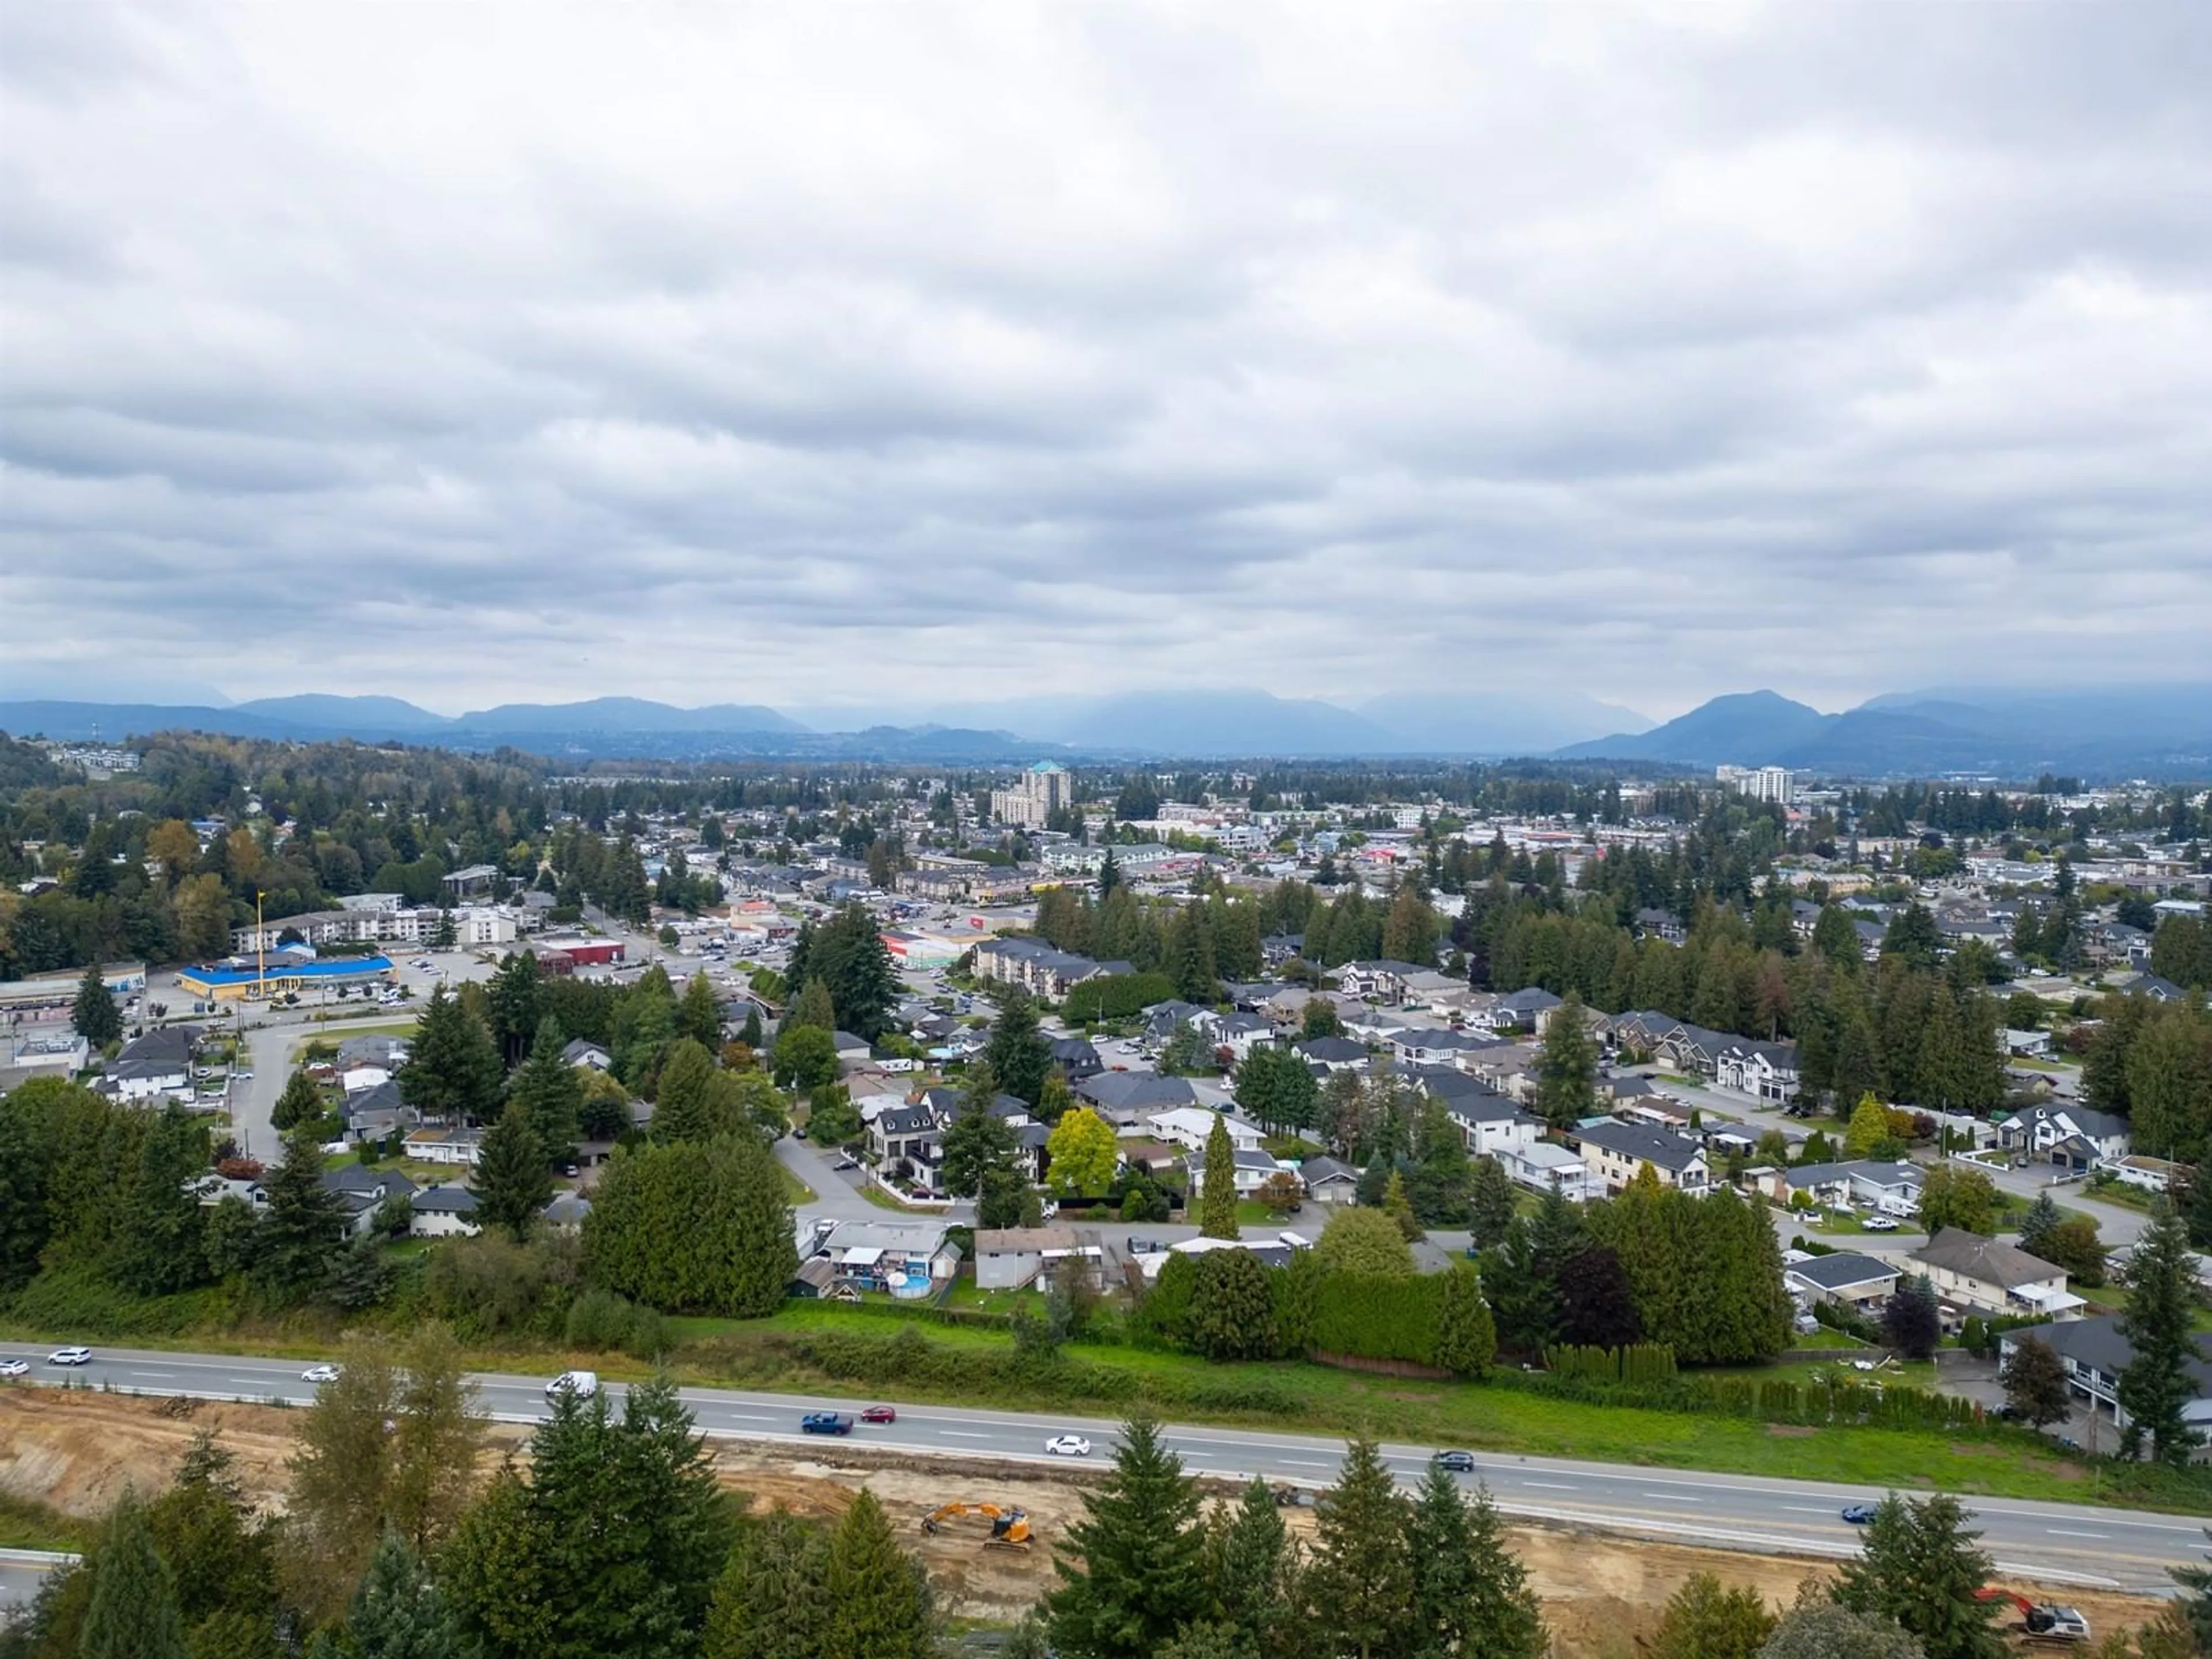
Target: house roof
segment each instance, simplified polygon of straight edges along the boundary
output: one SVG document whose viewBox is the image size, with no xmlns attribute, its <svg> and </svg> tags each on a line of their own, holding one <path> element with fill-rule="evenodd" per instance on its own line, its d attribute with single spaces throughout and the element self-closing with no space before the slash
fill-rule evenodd
<svg viewBox="0 0 2212 1659">
<path fill-rule="evenodd" d="M 1589 1126 L 1577 1131 L 1574 1138 L 1580 1142 L 1679 1173 L 1702 1158 L 1704 1149 L 1699 1143 L 1668 1132 L 1643 1126 L 1608 1121 Z"/>
<path fill-rule="evenodd" d="M 841 1030 L 833 1033 L 833 1047 L 839 1053 L 855 1048 L 867 1050 L 870 1046 L 866 1039 Z"/>
<path fill-rule="evenodd" d="M 1031 1253 L 1049 1250 L 1073 1250 L 1078 1243 L 1073 1228 L 1043 1227 L 977 1231 L 974 1236 L 977 1256 L 998 1253 Z"/>
<path fill-rule="evenodd" d="M 1784 1171 L 1788 1184 L 1794 1188 L 1808 1188 L 1857 1178 L 1884 1186 L 1905 1185 L 1917 1190 L 1923 1182 L 1924 1172 L 1919 1165 L 1903 1161 L 1890 1163 L 1863 1159 L 1798 1165 Z"/>
<path fill-rule="evenodd" d="M 476 1212 L 478 1204 L 477 1194 L 465 1188 L 440 1185 L 421 1190 L 413 1195 L 410 1206 L 417 1212 L 439 1212 L 459 1215 L 471 1215 Z"/>
<path fill-rule="evenodd" d="M 416 1183 L 398 1170 L 371 1168 L 354 1163 L 323 1171 L 320 1182 L 325 1188 L 336 1192 L 368 1194 L 381 1187 L 387 1196 L 410 1194 L 416 1191 Z"/>
<path fill-rule="evenodd" d="M 1367 1051 L 1364 1045 L 1349 1038 L 1335 1037 L 1320 1037 L 1303 1041 L 1294 1045 L 1297 1051 L 1309 1059 L 1324 1062 L 1359 1060 L 1366 1058 Z"/>
<path fill-rule="evenodd" d="M 2105 1316 L 2011 1329 L 2002 1338 L 2008 1344 L 2030 1336 L 2045 1342 L 2061 1356 L 2116 1377 L 2131 1363 L 2134 1357 L 2130 1342 L 2118 1328 L 2118 1316 Z M 2212 1359 L 2206 1358 L 2203 1347 L 2197 1348 L 2197 1358 L 2184 1359 L 2184 1368 L 2194 1382 L 2199 1398 L 2212 1398 Z"/>
<path fill-rule="evenodd" d="M 2127 1118 L 2073 1104 L 2054 1103 L 2033 1105 L 2016 1112 L 2001 1124 L 2000 1127 L 2028 1127 L 2040 1121 L 2063 1122 L 2070 1132 L 2098 1139 L 2125 1138 L 2130 1130 Z"/>
<path fill-rule="evenodd" d="M 1299 1166 L 1297 1173 L 1309 1188 L 1324 1181 L 1340 1180 L 1358 1181 L 1360 1172 L 1339 1160 L 1325 1156 L 1320 1156 L 1304 1160 Z"/>
<path fill-rule="evenodd" d="M 581 1038 L 571 1039 L 565 1044 L 562 1052 L 562 1060 L 572 1066 L 584 1063 L 588 1056 L 596 1054 L 604 1059 L 609 1057 L 605 1046 Z"/>
<path fill-rule="evenodd" d="M 1074 1084 L 1073 1091 L 1079 1097 L 1111 1110 L 1146 1112 L 1197 1103 L 1199 1097 L 1188 1079 L 1146 1073 L 1107 1072 Z"/>
<path fill-rule="evenodd" d="M 1943 1228 L 1911 1255 L 1914 1260 L 1976 1280 L 2008 1289 L 2065 1276 L 2063 1269 L 2006 1243 L 1956 1228 Z"/>
<path fill-rule="evenodd" d="M 1902 1277 L 1899 1269 L 1893 1265 L 1869 1256 L 1850 1252 L 1842 1252 L 1814 1257 L 1790 1265 L 1787 1273 L 1825 1290 L 1839 1291 Z"/>
</svg>

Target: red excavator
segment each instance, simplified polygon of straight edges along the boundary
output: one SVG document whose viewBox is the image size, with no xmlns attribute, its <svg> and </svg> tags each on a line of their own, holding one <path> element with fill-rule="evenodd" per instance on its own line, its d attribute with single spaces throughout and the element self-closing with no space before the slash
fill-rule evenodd
<svg viewBox="0 0 2212 1659">
<path fill-rule="evenodd" d="M 1978 1601 L 2008 1601 L 2020 1611 L 2021 1621 L 2014 1632 L 2036 1645 L 2057 1645 L 2087 1642 L 2091 1634 L 2088 1620 L 2075 1608 L 2064 1605 L 2033 1603 L 2025 1596 L 2000 1588 L 1987 1587 L 1975 1592 Z"/>
</svg>

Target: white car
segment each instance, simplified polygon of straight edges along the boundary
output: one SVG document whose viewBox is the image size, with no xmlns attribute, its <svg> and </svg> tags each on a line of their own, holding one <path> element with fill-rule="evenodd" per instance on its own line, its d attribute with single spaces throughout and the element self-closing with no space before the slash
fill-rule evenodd
<svg viewBox="0 0 2212 1659">
<path fill-rule="evenodd" d="M 301 1380 L 319 1385 L 337 1381 L 340 1373 L 337 1366 L 328 1364 L 322 1364 L 313 1367 L 302 1373 Z"/>
<path fill-rule="evenodd" d="M 571 1395 L 579 1398 L 590 1398 L 599 1392 L 599 1380 L 595 1373 L 588 1370 L 568 1370 L 550 1381 L 545 1386 L 544 1392 L 550 1397 L 560 1395 Z"/>
<path fill-rule="evenodd" d="M 50 1365 L 80 1366 L 88 1364 L 92 1358 L 92 1352 L 88 1346 L 70 1346 L 58 1349 L 48 1356 L 46 1363 Z"/>
<path fill-rule="evenodd" d="M 1894 1219 L 1887 1216 L 1877 1215 L 1866 1218 L 1861 1224 L 1863 1231 L 1882 1232 L 1897 1230 L 1899 1223 Z"/>
<path fill-rule="evenodd" d="M 27 1375 L 29 1368 L 27 1360 L 13 1357 L 0 1360 L 0 1376 L 20 1376 Z"/>
<path fill-rule="evenodd" d="M 1046 1441 L 1044 1449 L 1049 1454 L 1059 1455 L 1086 1457 L 1090 1455 L 1091 1448 L 1088 1439 L 1079 1435 L 1069 1434 L 1055 1437 Z"/>
</svg>

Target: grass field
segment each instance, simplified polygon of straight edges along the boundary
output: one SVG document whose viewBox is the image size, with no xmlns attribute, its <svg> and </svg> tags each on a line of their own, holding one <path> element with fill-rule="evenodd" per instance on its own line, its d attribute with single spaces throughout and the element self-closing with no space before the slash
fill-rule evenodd
<svg viewBox="0 0 2212 1659">
<path fill-rule="evenodd" d="M 94 1529 L 40 1502 L 0 1490 L 0 1548 L 69 1553 L 82 1549 Z"/>
</svg>

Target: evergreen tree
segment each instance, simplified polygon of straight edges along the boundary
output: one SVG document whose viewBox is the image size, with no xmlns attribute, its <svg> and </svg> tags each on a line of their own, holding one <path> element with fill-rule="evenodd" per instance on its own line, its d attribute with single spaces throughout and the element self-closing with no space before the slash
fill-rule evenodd
<svg viewBox="0 0 2212 1659">
<path fill-rule="evenodd" d="M 1465 1505 L 1467 1569 L 1461 1581 L 1466 1598 L 1461 1615 L 1463 1640 L 1460 1653 L 1490 1659 L 1540 1659 L 1550 1650 L 1549 1635 L 1542 1621 L 1540 1601 L 1527 1582 L 1524 1569 L 1506 1547 L 1501 1522 L 1486 1487 Z"/>
<path fill-rule="evenodd" d="M 1758 1659 L 1927 1659 L 1921 1644 L 1887 1616 L 1861 1615 L 1833 1603 L 1809 1583 L 1795 1608 L 1784 1617 L 1760 1651 Z"/>
<path fill-rule="evenodd" d="M 280 1297 L 298 1297 L 321 1285 L 344 1245 L 344 1214 L 337 1194 L 323 1184 L 322 1151 L 311 1129 L 303 1126 L 286 1136 L 283 1158 L 264 1175 L 267 1207 L 257 1231 L 255 1274 Z"/>
<path fill-rule="evenodd" d="M 195 1646 L 206 1622 L 228 1611 L 257 1618 L 265 1627 L 275 1592 L 270 1527 L 257 1522 L 234 1471 L 234 1460 L 210 1432 L 197 1433 L 169 1490 L 148 1507 L 147 1520 L 155 1548 L 176 1583 L 179 1613 Z"/>
<path fill-rule="evenodd" d="M 2192 1566 L 2170 1570 L 2170 1577 L 2185 1594 L 2177 1600 L 2176 1607 L 2187 1633 L 2195 1641 L 2197 1654 L 2212 1653 L 2212 1568 Z M 2208 1537 L 2212 1537 L 2212 1530 L 2208 1530 Z"/>
<path fill-rule="evenodd" d="M 1941 1316 L 1936 1297 L 1929 1277 L 1923 1273 L 1900 1287 L 1885 1308 L 1882 1323 L 1883 1340 L 1887 1345 L 1909 1359 L 1922 1360 L 1931 1355 L 1941 1336 Z"/>
<path fill-rule="evenodd" d="M 836 1017 L 834 1004 L 828 985 L 820 980 L 810 980 L 799 989 L 780 1028 L 780 1035 L 787 1035 L 799 1029 L 813 1028 L 835 1034 Z"/>
<path fill-rule="evenodd" d="M 459 1626 L 439 1587 L 402 1537 L 387 1530 L 377 1546 L 351 1611 L 346 1634 L 356 1659 L 465 1659 L 466 1651 Z"/>
<path fill-rule="evenodd" d="M 303 1067 L 294 1071 L 271 1110 L 271 1127 L 282 1136 L 303 1123 L 312 1123 L 323 1116 L 327 1109 L 317 1085 Z"/>
<path fill-rule="evenodd" d="M 1557 1340 L 1572 1345 L 1617 1347 L 1641 1341 L 1644 1333 L 1627 1274 L 1615 1249 L 1599 1244 L 1581 1250 L 1564 1262 L 1552 1278 L 1558 1305 Z"/>
<path fill-rule="evenodd" d="M 511 1080 L 509 1102 L 520 1103 L 545 1164 L 562 1162 L 573 1153 L 579 1132 L 584 1099 L 584 1085 L 577 1069 L 562 1059 L 563 1036 L 558 1022 L 549 1016 L 540 1023 L 526 1060 Z"/>
<path fill-rule="evenodd" d="M 2172 1210 L 2164 1205 L 2138 1241 L 2130 1266 L 2128 1304 L 2117 1328 L 2128 1341 L 2132 1357 L 2118 1378 L 2118 1398 L 2130 1420 L 2121 1437 L 2121 1455 L 2131 1459 L 2148 1452 L 2155 1460 L 2184 1468 L 2200 1437 L 2186 1423 L 2183 1411 L 2196 1391 L 2188 1368 L 2203 1358 L 2191 1334 L 2194 1314 L 2193 1279 L 2185 1228 Z"/>
<path fill-rule="evenodd" d="M 1486 1372 L 1496 1354 L 1497 1335 L 1492 1313 L 1483 1297 L 1480 1280 L 1473 1263 L 1462 1260 L 1454 1262 L 1443 1277 L 1443 1287 L 1438 1304 L 1436 1362 L 1458 1376 L 1478 1377 Z"/>
<path fill-rule="evenodd" d="M 1511 1181 L 1496 1158 L 1484 1157 L 1474 1161 L 1470 1199 L 1470 1229 L 1474 1243 L 1479 1249 L 1490 1250 L 1503 1242 L 1517 1212 L 1517 1201 Z"/>
<path fill-rule="evenodd" d="M 2020 1248 L 2032 1255 L 2039 1255 L 2050 1235 L 2063 1219 L 2062 1213 L 2047 1191 L 2038 1196 L 2022 1218 L 2020 1229 Z"/>
<path fill-rule="evenodd" d="M 502 1066 L 510 1069 L 522 1063 L 541 1024 L 541 972 L 535 953 L 523 950 L 504 955 L 486 990 L 487 1022 Z"/>
<path fill-rule="evenodd" d="M 1214 1594 L 1214 1611 L 1218 1623 L 1241 1638 L 1248 1653 L 1267 1656 L 1279 1651 L 1293 1620 L 1296 1604 L 1295 1564 L 1289 1537 L 1279 1508 L 1266 1482 L 1255 1478 L 1244 1490 L 1236 1508 L 1221 1511 L 1211 1537 L 1207 1575 Z"/>
<path fill-rule="evenodd" d="M 128 1487 L 111 1513 L 90 1568 L 89 1599 L 76 1651 L 84 1659 L 186 1659 L 187 1649 L 173 1580 L 158 1553 L 144 1508 Z"/>
<path fill-rule="evenodd" d="M 1845 1562 L 1830 1593 L 1840 1606 L 1863 1616 L 1890 1619 L 1920 1642 L 1928 1659 L 2002 1659 L 2008 1645 L 1993 1625 L 1995 1604 L 1977 1600 L 1975 1593 L 1988 1583 L 1995 1565 L 1987 1553 L 1975 1547 L 1979 1534 L 1966 1529 L 1963 1505 L 1947 1493 L 1913 1501 L 1892 1493 L 1879 1506 L 1864 1534 L 1862 1554 Z"/>
<path fill-rule="evenodd" d="M 1351 1442 L 1337 1482 L 1319 1501 L 1314 1552 L 1304 1575 L 1308 1621 L 1334 1651 L 1362 1659 L 1413 1654 L 1417 1650 L 1415 1565 L 1407 1547 L 1407 1508 L 1374 1441 L 1360 1437 Z"/>
<path fill-rule="evenodd" d="M 504 1071 L 487 1029 L 456 999 L 448 996 L 442 981 L 434 991 L 418 1021 L 412 1051 L 395 1079 L 404 1100 L 426 1117 L 455 1123 L 486 1121 L 496 1112 Z"/>
<path fill-rule="evenodd" d="M 1560 1006 L 1553 1011 L 1547 1024 L 1538 1058 L 1538 1082 L 1534 1103 L 1536 1113 L 1554 1127 L 1566 1128 L 1595 1112 L 1597 1051 L 1584 1019 L 1584 1007 L 1578 996 L 1571 992 Z"/>
<path fill-rule="evenodd" d="M 72 1027 L 95 1053 L 123 1037 L 122 1020 L 98 963 L 87 965 L 72 1006 Z"/>
<path fill-rule="evenodd" d="M 190 1188 L 208 1167 L 210 1151 L 207 1127 L 179 1107 L 171 1105 L 149 1115 L 140 1144 L 137 1166 L 122 1214 L 116 1272 L 124 1283 L 142 1295 L 160 1295 L 187 1288 L 206 1276 L 203 1238 L 206 1212 Z"/>
<path fill-rule="evenodd" d="M 1381 1207 L 1395 1224 L 1407 1243 L 1420 1241 L 1425 1236 L 1415 1215 L 1407 1190 L 1402 1171 L 1394 1168 L 1386 1181 Z"/>
<path fill-rule="evenodd" d="M 720 1049 L 722 1040 L 721 1006 L 704 971 L 693 975 L 678 1003 L 674 1025 L 678 1035 L 693 1039 L 711 1052 Z"/>
<path fill-rule="evenodd" d="M 483 1224 L 503 1228 L 519 1242 L 526 1238 L 554 1192 L 551 1173 L 523 1103 L 515 1099 L 483 1138 L 477 1167 L 472 1182 Z"/>
<path fill-rule="evenodd" d="M 1047 1598 L 1052 1641 L 1065 1659 L 1150 1659 L 1182 1627 L 1204 1613 L 1209 1596 L 1199 1498 L 1179 1459 L 1162 1444 L 1156 1424 L 1140 1417 L 1124 1425 L 1112 1472 L 1100 1486 L 1085 1494 L 1085 1517 L 1069 1527 L 1065 1546 L 1053 1563 L 1061 1583 Z"/>
<path fill-rule="evenodd" d="M 830 1609 L 823 1650 L 827 1656 L 854 1656 L 855 1659 L 933 1659 L 938 1650 L 929 1583 L 920 1565 L 899 1548 L 879 1501 L 864 1486 L 830 1537 L 825 1580 Z"/>
<path fill-rule="evenodd" d="M 877 921 L 858 902 L 846 903 L 817 933 L 805 959 L 805 977 L 826 984 L 835 1009 L 835 1027 L 872 1042 L 881 1034 L 900 995 L 899 981 Z M 794 985 L 799 978 L 795 968 L 791 976 Z"/>
<path fill-rule="evenodd" d="M 1247 1249 L 1209 1251 L 1197 1257 L 1188 1308 L 1182 1322 L 1183 1339 L 1203 1357 L 1218 1361 L 1273 1358 L 1277 1345 L 1274 1292 L 1270 1270 Z"/>
<path fill-rule="evenodd" d="M 743 1525 L 738 1545 L 714 1589 L 702 1649 L 702 1659 L 823 1659 L 823 1635 L 832 1618 L 827 1591 L 827 1540 L 819 1531 L 780 1510 Z"/>
<path fill-rule="evenodd" d="M 746 1132 L 708 1141 L 619 1150 L 599 1183 L 583 1231 L 586 1270 L 595 1284 L 665 1311 L 760 1318 L 780 1308 L 797 1267 L 795 1225 L 777 1163 L 758 1136 Z"/>
<path fill-rule="evenodd" d="M 716 1085 L 718 1073 L 712 1054 L 692 1037 L 678 1038 L 669 1049 L 660 1073 L 649 1134 L 655 1143 L 702 1142 L 733 1131 L 737 1127 Z"/>
<path fill-rule="evenodd" d="M 763 1048 L 764 1036 L 759 1005 L 749 1001 L 744 1023 L 738 1039 L 757 1054 Z"/>
<path fill-rule="evenodd" d="M 1729 1589 L 1712 1574 L 1701 1571 L 1692 1575 L 1669 1598 L 1650 1650 L 1660 1659 L 1756 1659 L 1779 1623 L 1756 1590 L 1745 1587 Z"/>
<path fill-rule="evenodd" d="M 1516 1218 L 1498 1246 L 1483 1255 L 1483 1281 L 1501 1346 L 1516 1354 L 1540 1354 L 1558 1339 L 1560 1312 L 1557 1286 L 1539 1259 L 1533 1231 L 1526 1219 Z"/>
<path fill-rule="evenodd" d="M 1233 1144 L 1224 1115 L 1218 1113 L 1207 1139 L 1199 1227 L 1202 1237 L 1235 1240 L 1242 1234 L 1237 1216 L 1236 1165 Z"/>
<path fill-rule="evenodd" d="M 1051 1046 L 1040 1032 L 1034 1005 L 1025 992 L 1016 987 L 1009 992 L 1000 1007 L 982 1058 L 1000 1089 L 1034 1108 L 1039 1103 L 1052 1062 Z"/>
</svg>

